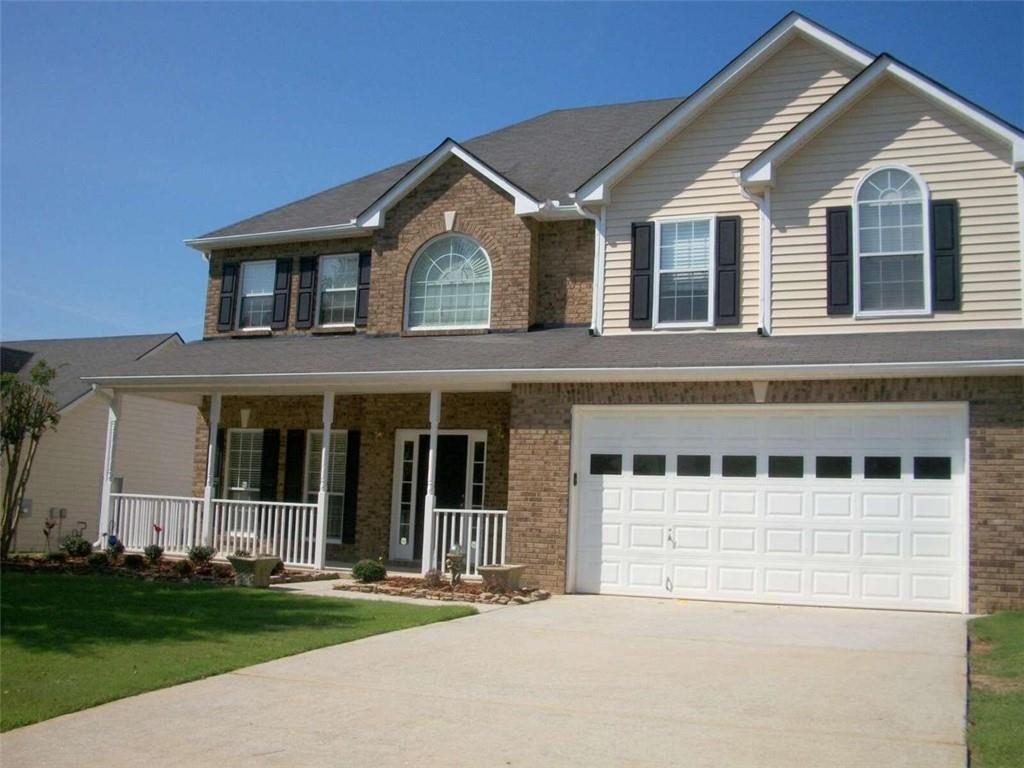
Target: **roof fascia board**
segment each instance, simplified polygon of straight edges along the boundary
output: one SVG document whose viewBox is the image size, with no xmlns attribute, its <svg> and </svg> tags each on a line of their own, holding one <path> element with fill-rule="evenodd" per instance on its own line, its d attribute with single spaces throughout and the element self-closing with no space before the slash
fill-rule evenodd
<svg viewBox="0 0 1024 768">
<path fill-rule="evenodd" d="M 1024 358 L 1004 360 L 936 361 L 910 362 L 684 367 L 491 369 L 422 371 L 287 373 L 152 375 L 91 377 L 85 380 L 105 388 L 200 388 L 204 391 L 236 387 L 319 387 L 323 388 L 408 386 L 420 391 L 434 387 L 447 388 L 490 386 L 505 387 L 513 383 L 676 381 L 778 380 L 961 375 L 1024 375 Z"/>
<path fill-rule="evenodd" d="M 244 234 L 188 239 L 184 241 L 187 246 L 205 253 L 219 249 L 300 241 L 315 241 L 369 235 L 371 230 L 360 227 L 354 221 L 341 224 Z"/>
<path fill-rule="evenodd" d="M 386 212 L 451 157 L 456 157 L 469 166 L 476 172 L 512 196 L 515 204 L 515 214 L 520 215 L 535 213 L 540 210 L 542 204 L 525 192 L 453 140 L 449 138 L 443 142 L 358 216 L 355 221 L 358 226 L 369 229 L 378 228 L 384 225 Z"/>
<path fill-rule="evenodd" d="M 848 41 L 796 13 L 790 13 L 705 83 L 695 92 L 579 188 L 576 192 L 576 200 L 585 203 L 608 203 L 610 196 L 610 187 L 660 147 L 714 101 L 750 72 L 758 67 L 764 59 L 798 35 L 824 46 L 864 68 L 872 62 L 873 57 Z"/>
<path fill-rule="evenodd" d="M 777 167 L 828 126 L 886 76 L 890 76 L 936 103 L 949 109 L 993 136 L 1009 143 L 1012 149 L 1012 163 L 1015 170 L 1024 169 L 1024 135 L 995 119 L 949 90 L 937 84 L 886 54 L 882 54 L 866 69 L 774 144 L 752 160 L 740 172 L 740 182 L 749 188 L 761 188 L 774 185 Z"/>
</svg>

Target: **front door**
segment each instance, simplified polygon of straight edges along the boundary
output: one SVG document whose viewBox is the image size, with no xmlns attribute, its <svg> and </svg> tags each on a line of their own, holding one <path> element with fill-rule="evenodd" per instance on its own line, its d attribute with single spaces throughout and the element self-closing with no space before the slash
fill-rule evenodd
<svg viewBox="0 0 1024 768">
<path fill-rule="evenodd" d="M 429 445 L 429 433 L 417 430 L 398 430 L 396 445 L 390 559 L 408 561 L 419 560 L 422 554 L 427 470 Z M 475 486 L 482 485 L 483 466 L 475 467 L 485 453 L 486 431 L 445 432 L 438 434 L 437 453 L 434 477 L 435 493 L 435 509 L 468 509 L 474 507 L 473 500 L 483 495 Z"/>
</svg>

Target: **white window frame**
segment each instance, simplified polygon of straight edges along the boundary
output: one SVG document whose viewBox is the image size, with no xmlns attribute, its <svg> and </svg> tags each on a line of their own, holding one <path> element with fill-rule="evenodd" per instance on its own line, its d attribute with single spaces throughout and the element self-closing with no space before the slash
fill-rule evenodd
<svg viewBox="0 0 1024 768">
<path fill-rule="evenodd" d="M 251 331 L 260 331 L 271 330 L 271 325 L 259 326 L 242 326 L 242 311 L 244 300 L 247 297 L 245 293 L 245 276 L 248 269 L 257 265 L 266 264 L 270 264 L 274 266 L 276 283 L 276 260 L 272 259 L 263 259 L 261 260 L 246 261 L 241 263 L 241 271 L 238 288 L 238 296 L 235 321 L 235 327 L 240 330 Z M 252 294 L 253 297 L 274 296 L 274 284 L 272 283 L 269 294 L 264 293 Z"/>
<path fill-rule="evenodd" d="M 262 434 L 265 431 L 261 428 L 228 428 L 226 436 L 223 467 L 222 488 L 222 492 L 223 498 L 233 500 L 232 491 L 253 490 L 252 488 L 242 489 L 229 484 L 231 466 L 232 444 L 232 437 L 234 434 L 247 433 L 258 433 Z M 257 499 L 262 483 L 262 443 L 261 446 L 260 475 L 260 484 L 256 485 Z"/>
<path fill-rule="evenodd" d="M 359 279 L 358 275 L 359 265 L 359 252 L 345 252 L 343 253 L 335 253 L 323 254 L 318 257 L 317 270 L 317 281 L 315 305 L 315 313 L 316 327 L 325 328 L 349 328 L 355 326 L 355 319 L 358 312 L 358 301 Z M 338 293 L 351 291 L 355 297 L 355 310 L 352 323 L 320 323 L 320 313 L 322 296 L 325 291 L 322 287 L 322 270 L 325 260 L 332 258 L 354 258 L 356 262 L 356 282 L 352 289 L 334 289 L 328 292 Z"/>
<path fill-rule="evenodd" d="M 419 246 L 407 269 L 405 284 L 404 317 L 404 328 L 409 331 L 440 331 L 490 329 L 493 307 L 494 265 L 489 253 L 485 247 L 475 238 L 465 233 L 452 231 L 443 233 L 431 238 Z M 485 322 L 474 324 L 440 325 L 412 325 L 410 320 L 412 275 L 417 262 L 428 246 L 440 239 L 453 236 L 465 237 L 476 243 L 487 260 L 490 271 L 488 306 L 488 316 Z"/>
<path fill-rule="evenodd" d="M 307 430 L 305 444 L 305 454 L 303 466 L 303 488 L 302 499 L 307 503 L 311 493 L 315 494 L 319 492 L 319 488 L 309 489 L 309 472 L 310 466 L 312 439 L 313 435 L 322 435 L 323 429 Z M 344 532 L 344 500 L 348 493 L 347 460 L 346 459 L 345 476 L 345 491 L 341 494 L 328 492 L 328 496 L 342 495 L 342 506 L 341 533 L 338 537 L 326 536 L 326 542 L 337 544 L 342 543 Z M 331 429 L 331 448 L 335 447 L 337 439 L 343 441 L 346 446 L 346 457 L 348 449 L 347 444 L 348 431 Z M 321 476 L 324 470 L 321 466 Z"/>
<path fill-rule="evenodd" d="M 922 177 L 912 168 L 898 164 L 884 164 L 872 168 L 863 174 L 854 189 L 852 200 L 853 294 L 855 319 L 870 319 L 896 317 L 922 317 L 932 315 L 932 257 L 930 207 L 930 190 Z M 909 174 L 920 187 L 922 206 L 922 246 L 924 307 L 917 309 L 889 310 L 861 310 L 861 301 L 859 217 L 859 194 L 864 183 L 875 173 L 884 170 L 898 170 Z M 880 253 L 868 256 L 904 255 Z"/>
<path fill-rule="evenodd" d="M 716 282 L 717 214 L 698 214 L 686 216 L 655 220 L 654 257 L 653 269 L 654 275 L 652 301 L 652 329 L 714 328 L 714 311 L 716 296 Z M 660 276 L 662 271 L 660 265 L 660 251 L 663 225 L 692 221 L 709 221 L 710 246 L 708 269 L 708 320 L 683 322 L 661 322 L 659 317 L 660 311 Z"/>
</svg>

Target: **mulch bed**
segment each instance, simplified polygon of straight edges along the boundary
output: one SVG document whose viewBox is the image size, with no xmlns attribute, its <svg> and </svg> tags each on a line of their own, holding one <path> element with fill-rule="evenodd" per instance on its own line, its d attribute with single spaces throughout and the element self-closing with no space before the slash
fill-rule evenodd
<svg viewBox="0 0 1024 768">
<path fill-rule="evenodd" d="M 189 573 L 182 573 L 175 568 L 184 559 L 164 557 L 156 564 L 144 563 L 141 568 L 126 567 L 123 555 L 116 562 L 99 566 L 88 563 L 86 557 L 68 557 L 62 560 L 36 555 L 15 555 L 0 563 L 3 571 L 64 573 L 73 575 L 96 574 L 117 576 L 152 581 L 210 583 L 222 585 L 235 585 L 235 572 L 229 564 L 216 562 L 196 567 Z M 294 583 L 338 578 L 338 573 L 286 569 L 271 577 L 271 583 Z"/>
<path fill-rule="evenodd" d="M 486 592 L 481 581 L 461 581 L 454 591 L 448 583 L 430 588 L 422 578 L 393 576 L 380 581 L 368 583 L 360 582 L 341 582 L 333 587 L 337 590 L 370 593 L 432 600 L 511 605 L 525 604 L 547 599 L 551 594 L 543 590 L 527 588 L 505 593 Z"/>
</svg>

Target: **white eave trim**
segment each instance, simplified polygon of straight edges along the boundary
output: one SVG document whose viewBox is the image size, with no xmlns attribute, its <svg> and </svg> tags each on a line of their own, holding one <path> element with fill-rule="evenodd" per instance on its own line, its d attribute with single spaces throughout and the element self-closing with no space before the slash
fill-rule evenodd
<svg viewBox="0 0 1024 768">
<path fill-rule="evenodd" d="M 513 197 L 515 205 L 515 214 L 522 215 L 537 213 L 542 204 L 450 138 L 444 141 L 356 218 L 355 222 L 358 226 L 370 229 L 383 226 L 386 212 L 451 157 L 456 157 L 468 165 L 476 172 Z"/>
<path fill-rule="evenodd" d="M 889 76 L 975 125 L 996 138 L 1009 143 L 1012 149 L 1012 163 L 1015 170 L 1024 169 L 1024 135 L 999 121 L 947 89 L 926 78 L 884 53 L 866 69 L 778 141 L 751 161 L 740 171 L 740 181 L 746 187 L 756 189 L 774 185 L 777 167 L 829 125 L 885 77 Z"/>
<path fill-rule="evenodd" d="M 610 187 L 666 142 L 724 92 L 760 65 L 762 61 L 798 35 L 817 43 L 862 67 L 868 66 L 874 58 L 868 53 L 799 14 L 792 12 L 785 17 L 653 127 L 648 132 L 579 188 L 576 193 L 576 200 L 581 203 L 608 203 Z"/>
<path fill-rule="evenodd" d="M 218 249 L 256 245 L 264 245 L 285 242 L 312 241 L 369 235 L 372 230 L 358 226 L 353 220 L 347 223 L 305 228 L 300 228 L 235 235 L 193 238 L 183 241 L 187 246 L 206 253 Z"/>
<path fill-rule="evenodd" d="M 203 391 L 262 388 L 279 392 L 299 387 L 325 387 L 337 391 L 376 388 L 424 391 L 434 387 L 452 390 L 463 388 L 507 388 L 514 383 L 591 383 L 689 381 L 793 380 L 995 375 L 1012 376 L 1024 374 L 1024 359 L 996 360 L 738 366 L 614 368 L 555 368 L 448 370 L 401 370 L 382 372 L 350 372 L 154 375 L 93 377 L 84 380 L 106 388 L 160 389 L 181 391 L 187 389 Z"/>
</svg>

